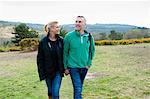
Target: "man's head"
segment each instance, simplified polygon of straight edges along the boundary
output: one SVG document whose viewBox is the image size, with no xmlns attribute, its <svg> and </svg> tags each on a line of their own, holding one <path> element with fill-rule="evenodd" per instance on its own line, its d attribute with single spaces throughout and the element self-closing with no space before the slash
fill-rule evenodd
<svg viewBox="0 0 150 99">
<path fill-rule="evenodd" d="M 85 17 L 83 16 L 77 16 L 75 23 L 76 30 L 80 31 L 85 29 L 86 21 Z"/>
</svg>

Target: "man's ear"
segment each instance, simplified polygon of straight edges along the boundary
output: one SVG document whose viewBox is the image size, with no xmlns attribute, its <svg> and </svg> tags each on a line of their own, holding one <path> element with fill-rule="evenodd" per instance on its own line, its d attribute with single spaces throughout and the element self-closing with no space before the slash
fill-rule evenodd
<svg viewBox="0 0 150 99">
<path fill-rule="evenodd" d="M 86 22 L 85 20 L 85 25 L 87 25 Z"/>
<path fill-rule="evenodd" d="M 85 22 L 85 28 L 87 24 Z"/>
</svg>

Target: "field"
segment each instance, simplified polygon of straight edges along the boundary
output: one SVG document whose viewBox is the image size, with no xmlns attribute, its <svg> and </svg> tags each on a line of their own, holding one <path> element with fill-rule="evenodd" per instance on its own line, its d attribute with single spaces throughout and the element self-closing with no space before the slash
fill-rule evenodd
<svg viewBox="0 0 150 99">
<path fill-rule="evenodd" d="M 150 99 L 150 44 L 145 44 L 126 45 L 106 46 L 96 46 L 96 53 L 95 57 L 93 61 L 93 65 L 90 69 L 87 77 L 84 84 L 83 95 L 83 99 Z M 47 99 L 47 91 L 46 86 L 44 81 L 40 82 L 38 76 L 37 72 L 36 59 L 37 52 L 24 53 L 14 52 L 4 52 L 0 54 L 0 99 Z M 73 99 L 73 94 L 72 85 L 69 75 L 63 78 L 60 94 L 60 99 Z"/>
</svg>

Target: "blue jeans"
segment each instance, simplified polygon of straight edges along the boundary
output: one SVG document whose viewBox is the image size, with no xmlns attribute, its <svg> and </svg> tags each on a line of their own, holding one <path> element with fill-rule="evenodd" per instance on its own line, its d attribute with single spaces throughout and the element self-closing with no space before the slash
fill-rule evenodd
<svg viewBox="0 0 150 99">
<path fill-rule="evenodd" d="M 82 89 L 85 77 L 87 73 L 88 69 L 84 68 L 69 68 L 70 74 L 71 77 L 74 90 L 74 99 L 82 99 Z"/>
<path fill-rule="evenodd" d="M 48 96 L 52 96 L 52 99 L 59 99 L 59 92 L 61 84 L 62 78 L 60 74 L 60 72 L 56 72 L 56 74 L 53 79 L 47 78 L 46 81 L 47 86 L 48 90 Z"/>
</svg>

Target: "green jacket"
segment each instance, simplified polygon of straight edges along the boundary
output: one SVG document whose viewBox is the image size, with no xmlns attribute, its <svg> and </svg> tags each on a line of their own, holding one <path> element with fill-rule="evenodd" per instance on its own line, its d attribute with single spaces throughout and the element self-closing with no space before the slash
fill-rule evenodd
<svg viewBox="0 0 150 99">
<path fill-rule="evenodd" d="M 88 33 L 88 32 L 84 31 L 86 32 L 82 35 L 80 35 L 80 33 L 78 31 L 74 30 L 74 31 L 67 33 L 64 39 L 64 66 L 66 70 L 68 67 L 75 68 L 84 68 L 86 66 L 91 66 L 92 64 L 92 60 L 94 56 L 95 50 L 95 46 L 93 36 L 91 36 L 91 38 L 89 41 L 89 35 L 92 35 Z M 91 54 L 90 56 L 89 49 L 91 49 Z M 90 45 L 91 43 L 91 47 Z"/>
</svg>

